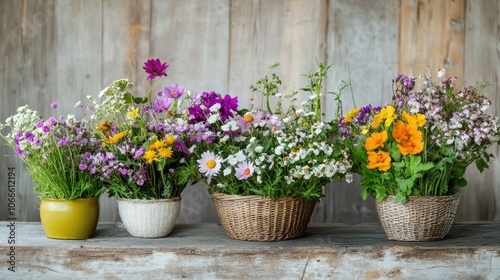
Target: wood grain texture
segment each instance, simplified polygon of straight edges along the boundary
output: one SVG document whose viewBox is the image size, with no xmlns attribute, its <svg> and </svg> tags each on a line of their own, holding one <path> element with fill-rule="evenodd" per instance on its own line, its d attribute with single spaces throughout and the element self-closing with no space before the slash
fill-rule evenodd
<svg viewBox="0 0 500 280">
<path fill-rule="evenodd" d="M 413 76 L 428 74 L 435 74 L 440 69 L 445 68 L 448 75 L 452 76 L 463 77 L 464 71 L 464 52 L 465 0 L 442 1 L 420 0 L 401 0 L 400 13 L 399 38 L 399 65 L 398 70 L 402 73 Z"/>
<path fill-rule="evenodd" d="M 391 78 L 399 71 L 414 75 L 428 71 L 427 64 L 433 69 L 447 67 L 448 74 L 457 75 L 464 83 L 472 83 L 483 77 L 493 84 L 486 90 L 496 113 L 500 107 L 499 89 L 500 78 L 499 19 L 500 9 L 498 1 L 457 0 L 452 1 L 408 0 L 365 1 L 359 0 L 210 0 L 206 1 L 114 0 L 64 0 L 30 1 L 0 0 L 0 56 L 0 98 L 0 122 L 15 113 L 17 107 L 28 104 L 43 114 L 81 114 L 72 106 L 79 100 L 83 101 L 88 94 L 97 96 L 101 89 L 118 78 L 127 77 L 136 84 L 135 94 L 144 94 L 149 86 L 141 66 L 147 58 L 160 58 L 169 62 L 168 77 L 157 85 L 157 89 L 176 83 L 196 92 L 213 90 L 238 96 L 241 106 L 246 106 L 253 97 L 257 106 L 263 106 L 262 97 L 250 93 L 249 86 L 259 79 L 274 72 L 283 80 L 283 90 L 305 85 L 303 74 L 316 69 L 316 60 L 334 64 L 325 85 L 328 91 L 336 91 L 338 80 L 353 81 L 354 100 L 348 90 L 342 98 L 345 111 L 364 104 L 383 104 L 391 100 Z M 325 187 L 325 196 L 315 210 L 312 221 L 354 223 L 378 221 L 372 199 L 361 201 L 357 178 L 353 184 L 335 183 Z M 500 220 L 499 206 L 500 200 L 499 151 L 496 147 L 492 152 L 497 157 L 490 170 L 480 175 L 472 171 L 468 174 L 469 186 L 463 193 L 457 220 Z M 0 164 L 0 184 L 4 183 L 7 167 L 14 166 L 17 172 L 18 219 L 29 221 L 39 221 L 34 184 L 20 160 L 13 157 L 2 157 Z M 183 193 L 180 223 L 218 222 L 207 188 L 200 184 L 187 188 Z M 119 219 L 114 198 L 102 197 L 101 202 L 101 222 L 114 222 Z M 334 115 L 333 98 L 325 94 L 323 98 L 323 112 L 328 120 Z M 0 185 L 0 201 L 6 201 L 6 190 Z M 54 101 L 60 102 L 56 112 L 48 106 Z M 6 220 L 6 209 L 0 208 L 0 220 Z M 13 153 L 2 145 L 0 151 L 4 155 Z M 278 62 L 278 67 L 268 68 Z"/>
<path fill-rule="evenodd" d="M 327 90 L 338 92 L 338 84 L 341 80 L 352 84 L 352 88 L 345 89 L 341 99 L 343 112 L 341 116 L 353 108 L 370 104 L 384 104 L 391 101 L 391 78 L 395 75 L 397 64 L 397 45 L 398 9 L 397 1 L 374 1 L 368 2 L 360 0 L 355 1 L 339 0 L 329 1 L 327 48 L 328 63 L 334 63 L 327 82 Z M 354 182 L 348 184 L 344 182 L 331 184 L 325 190 L 325 197 L 322 202 L 323 207 L 317 210 L 323 212 L 323 222 L 349 221 L 350 223 L 371 222 L 377 222 L 378 218 L 372 197 L 363 202 L 360 194 L 362 189 L 357 183 L 360 177 L 356 176 Z M 336 113 L 336 104 L 332 95 L 328 95 L 325 101 L 325 119 L 332 119 Z"/>
<path fill-rule="evenodd" d="M 482 91 L 492 102 L 489 112 L 500 115 L 500 21 L 498 17 L 500 10 L 500 2 L 495 0 L 485 1 L 467 0 L 465 27 L 465 54 L 464 58 L 465 66 L 463 80 L 466 85 L 473 85 L 478 81 L 488 81 L 491 85 Z M 467 187 L 461 190 L 462 200 L 457 213 L 457 220 L 500 219 L 500 149 L 496 145 L 488 150 L 495 156 L 490 168 L 481 173 L 477 169 L 473 163 L 467 170 L 466 177 L 469 183 Z"/>
</svg>

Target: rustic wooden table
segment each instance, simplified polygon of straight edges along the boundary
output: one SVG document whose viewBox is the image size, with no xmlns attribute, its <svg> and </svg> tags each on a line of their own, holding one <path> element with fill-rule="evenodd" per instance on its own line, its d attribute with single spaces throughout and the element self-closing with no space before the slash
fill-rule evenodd
<svg viewBox="0 0 500 280">
<path fill-rule="evenodd" d="M 454 224 L 445 240 L 432 242 L 395 242 L 387 239 L 380 225 L 376 224 L 347 225 L 343 224 L 310 224 L 304 235 L 298 239 L 275 242 L 254 242 L 233 240 L 227 237 L 221 227 L 215 224 L 178 224 L 168 237 L 157 239 L 136 239 L 114 224 L 99 224 L 95 238 L 78 241 L 56 240 L 46 238 L 40 223 L 30 223 L 16 222 L 14 231 L 8 222 L 0 222 L 0 279 L 30 279 L 34 278 L 69 279 L 91 278 L 96 279 L 270 279 L 439 279 L 500 279 L 500 223 L 478 223 Z M 9 271 L 11 255 L 13 251 L 15 255 L 15 272 Z M 15 244 L 7 243 L 14 238 Z"/>
</svg>

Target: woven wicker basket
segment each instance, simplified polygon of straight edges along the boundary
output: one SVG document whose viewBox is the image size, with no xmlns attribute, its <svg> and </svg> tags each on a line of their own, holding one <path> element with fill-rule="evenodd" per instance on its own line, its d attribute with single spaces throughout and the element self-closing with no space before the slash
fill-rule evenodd
<svg viewBox="0 0 500 280">
<path fill-rule="evenodd" d="M 459 194 L 449 196 L 411 196 L 406 204 L 394 203 L 394 196 L 389 196 L 380 202 L 376 201 L 376 207 L 380 221 L 388 239 L 400 241 L 427 241 L 442 240 L 448 233 L 455 216 L 459 202 Z"/>
<path fill-rule="evenodd" d="M 230 195 L 218 193 L 213 193 L 212 198 L 222 226 L 228 237 L 233 239 L 253 241 L 276 241 L 296 238 L 301 236 L 308 225 L 316 203 L 315 201 L 306 201 L 296 198 L 282 198 L 275 201 L 271 199 L 253 195 L 249 196 Z"/>
</svg>

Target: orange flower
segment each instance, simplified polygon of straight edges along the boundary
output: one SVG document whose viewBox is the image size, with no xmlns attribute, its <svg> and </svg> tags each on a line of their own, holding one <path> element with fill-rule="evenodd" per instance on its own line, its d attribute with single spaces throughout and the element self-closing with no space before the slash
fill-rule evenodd
<svg viewBox="0 0 500 280">
<path fill-rule="evenodd" d="M 368 158 L 369 164 L 368 162 L 367 168 L 370 169 L 378 168 L 379 171 L 386 171 L 390 169 L 391 165 L 391 158 L 389 153 L 384 151 L 380 151 L 378 152 L 368 152 Z"/>
<path fill-rule="evenodd" d="M 416 141 L 422 140 L 422 132 L 418 130 L 418 126 L 413 126 L 400 120 L 398 120 L 394 126 L 394 131 L 393 129 L 392 135 L 396 141 L 396 142 L 400 143 L 412 139 Z"/>
<path fill-rule="evenodd" d="M 420 138 L 416 137 L 418 139 L 412 139 L 399 143 L 398 146 L 399 150 L 402 155 L 412 154 L 416 154 L 420 153 L 423 149 L 424 144 L 421 137 Z"/>
<path fill-rule="evenodd" d="M 388 138 L 388 136 L 387 131 L 383 130 L 385 131 L 378 133 L 375 132 L 370 135 L 371 136 L 366 139 L 364 146 L 367 151 L 371 151 L 379 147 L 384 147 L 385 140 L 386 142 Z"/>
<path fill-rule="evenodd" d="M 105 136 L 108 137 L 110 136 L 110 131 L 112 124 L 109 122 L 105 120 L 103 120 L 99 125 L 99 129 L 102 130 Z"/>
</svg>

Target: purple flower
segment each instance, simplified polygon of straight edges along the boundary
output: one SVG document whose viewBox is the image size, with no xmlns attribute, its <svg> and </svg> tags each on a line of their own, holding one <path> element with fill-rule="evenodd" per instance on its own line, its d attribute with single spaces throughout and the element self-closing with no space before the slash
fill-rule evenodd
<svg viewBox="0 0 500 280">
<path fill-rule="evenodd" d="M 50 104 L 50 107 L 54 109 L 57 108 L 57 102 L 54 102 Z"/>
<path fill-rule="evenodd" d="M 145 149 L 142 147 L 134 153 L 134 159 L 137 159 L 143 156 L 145 152 Z"/>
<path fill-rule="evenodd" d="M 165 96 L 173 99 L 177 99 L 181 97 L 183 94 L 185 90 L 185 88 L 181 86 L 172 84 L 168 87 L 165 87 L 164 90 L 158 93 L 159 96 Z"/>
<path fill-rule="evenodd" d="M 41 128 L 43 126 L 44 122 L 43 118 L 42 120 L 40 120 L 38 121 L 36 126 L 39 128 Z"/>
<path fill-rule="evenodd" d="M 34 137 L 33 133 L 29 132 L 26 132 L 25 135 L 25 139 L 30 142 L 32 142 L 34 138 Z"/>
<path fill-rule="evenodd" d="M 165 76 L 166 77 L 167 75 L 165 71 L 169 65 L 165 62 L 166 63 L 161 63 L 160 59 L 148 59 L 144 64 L 144 65 L 143 69 L 149 74 L 147 78 L 147 80 L 151 80 L 156 78 L 157 77 Z"/>
<path fill-rule="evenodd" d="M 119 168 L 118 170 L 121 175 L 124 176 L 128 174 L 128 170 L 124 168 Z"/>
<path fill-rule="evenodd" d="M 196 105 L 188 108 L 189 118 L 189 123 L 192 124 L 206 121 L 206 117 L 204 112 L 203 111 L 200 106 Z"/>
<path fill-rule="evenodd" d="M 23 133 L 21 131 L 17 131 L 15 134 L 15 138 L 18 139 L 22 138 L 23 137 Z"/>
<path fill-rule="evenodd" d="M 18 145 L 16 148 L 15 146 L 14 152 L 18 155 L 22 155 L 22 151 Z"/>
<path fill-rule="evenodd" d="M 33 143 L 37 146 L 39 146 L 41 144 L 41 140 L 39 138 L 35 137 Z"/>
<path fill-rule="evenodd" d="M 83 163 L 80 163 L 79 165 L 79 169 L 82 170 L 86 170 L 87 169 L 87 165 Z"/>
<path fill-rule="evenodd" d="M 166 110 L 168 110 L 172 103 L 172 99 L 167 97 L 158 97 L 155 101 L 152 107 L 152 110 L 157 113 L 162 112 Z"/>
<path fill-rule="evenodd" d="M 42 131 L 47 134 L 50 133 L 51 130 L 49 126 L 44 125 L 42 128 Z"/>
<path fill-rule="evenodd" d="M 222 121 L 226 121 L 229 117 L 233 117 L 234 116 L 232 112 L 230 111 L 234 111 L 236 112 L 238 108 L 238 98 L 236 97 L 232 98 L 230 95 L 226 94 L 220 103 L 221 105 L 220 112 L 220 116 Z"/>
<path fill-rule="evenodd" d="M 51 126 L 55 125 L 56 121 L 57 122 L 55 118 L 54 117 L 50 117 L 47 121 Z"/>
<path fill-rule="evenodd" d="M 62 138 L 57 142 L 57 146 L 60 147 L 66 145 L 68 145 L 68 140 L 66 138 Z"/>
</svg>

